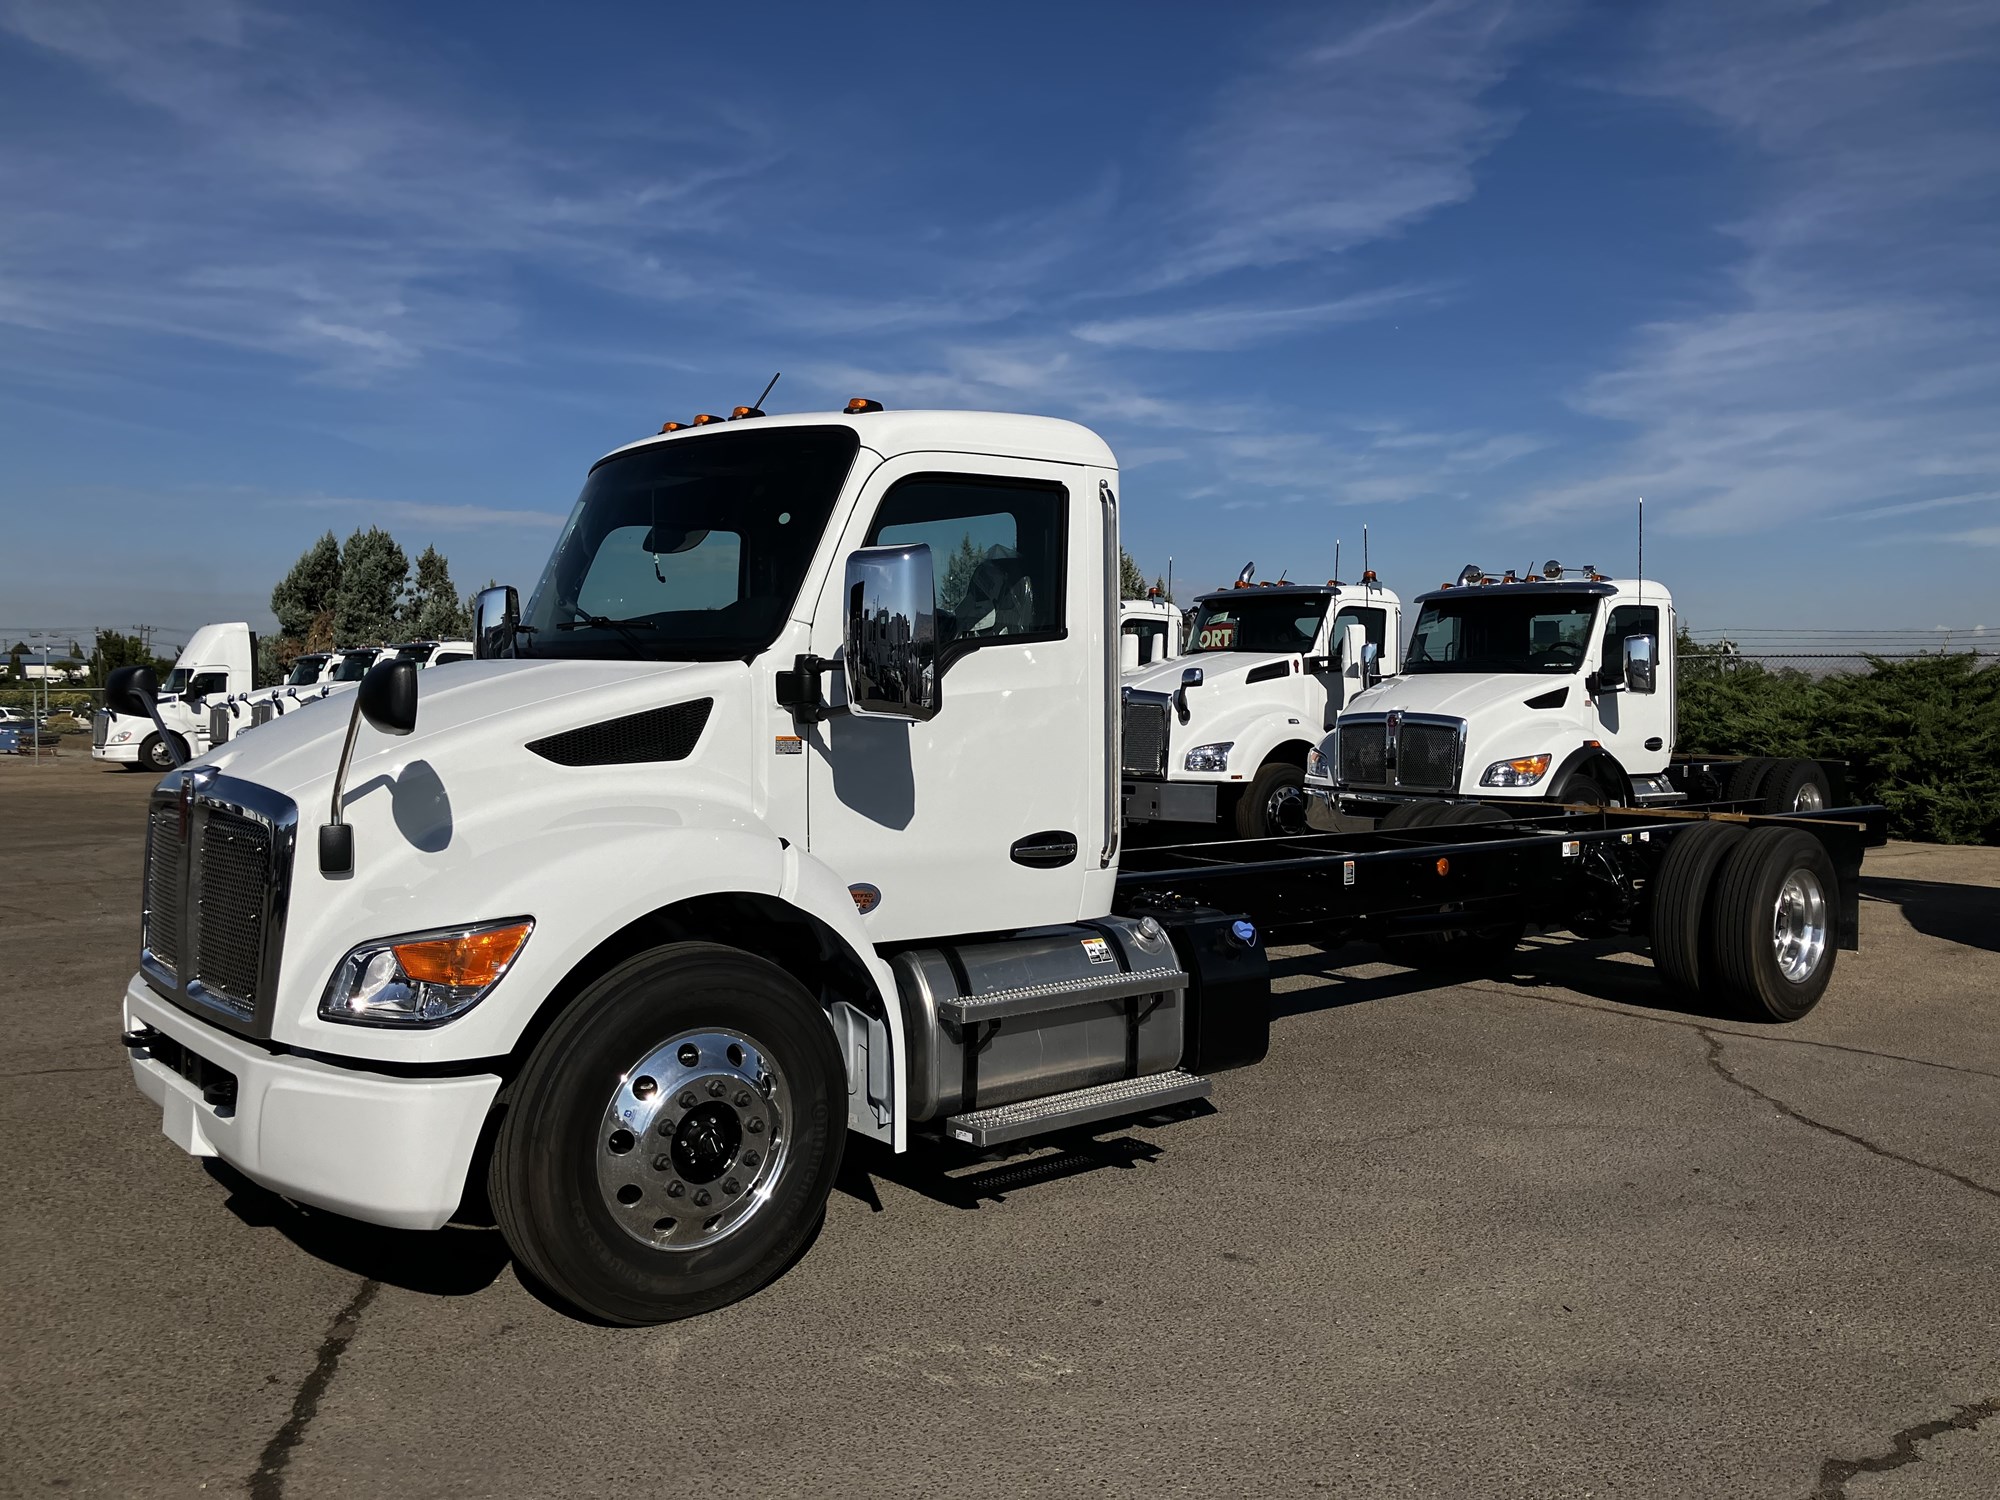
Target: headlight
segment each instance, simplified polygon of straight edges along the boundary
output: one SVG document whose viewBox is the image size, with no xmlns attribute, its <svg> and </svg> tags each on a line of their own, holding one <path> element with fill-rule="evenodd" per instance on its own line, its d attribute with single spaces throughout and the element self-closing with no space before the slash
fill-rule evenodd
<svg viewBox="0 0 2000 1500">
<path fill-rule="evenodd" d="M 111 736 L 111 743 L 122 743 L 132 739 L 132 731 L 128 730 L 121 730 Z"/>
<path fill-rule="evenodd" d="M 319 1006 L 319 1015 L 326 1020 L 367 1025 L 421 1027 L 438 1025 L 468 1011 L 497 984 L 525 943 L 534 923 L 527 918 L 472 927 L 416 933 L 367 943 L 350 950 L 337 967 Z"/>
<path fill-rule="evenodd" d="M 1338 762 L 1337 729 L 1328 733 L 1319 744 L 1309 751 L 1306 766 L 1306 776 L 1308 780 L 1333 780 Z"/>
<path fill-rule="evenodd" d="M 1184 769 L 1193 772 L 1223 772 L 1227 770 L 1229 754 L 1234 742 L 1219 742 L 1194 747 L 1187 752 L 1184 759 Z"/>
<path fill-rule="evenodd" d="M 1496 762 L 1487 768 L 1480 779 L 1480 785 L 1492 787 L 1523 787 L 1536 785 L 1548 771 L 1552 757 L 1547 753 Z"/>
</svg>

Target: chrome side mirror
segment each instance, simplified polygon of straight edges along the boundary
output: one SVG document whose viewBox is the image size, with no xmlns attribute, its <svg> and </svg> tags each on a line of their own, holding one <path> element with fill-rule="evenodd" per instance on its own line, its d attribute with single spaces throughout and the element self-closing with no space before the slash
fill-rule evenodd
<svg viewBox="0 0 2000 1500">
<path fill-rule="evenodd" d="M 1623 643 L 1623 675 L 1625 688 L 1633 693 L 1648 694 L 1654 692 L 1656 685 L 1655 662 L 1656 639 L 1650 634 L 1639 634 L 1626 637 Z"/>
<path fill-rule="evenodd" d="M 475 658 L 483 659 L 515 656 L 520 614 L 517 590 L 511 586 L 496 586 L 481 591 L 475 598 L 473 636 Z"/>
<path fill-rule="evenodd" d="M 928 544 L 864 548 L 848 555 L 844 582 L 847 600 L 843 658 L 849 712 L 859 715 L 926 721 L 936 716 L 942 703 L 937 660 L 937 617 L 932 559 Z"/>
</svg>

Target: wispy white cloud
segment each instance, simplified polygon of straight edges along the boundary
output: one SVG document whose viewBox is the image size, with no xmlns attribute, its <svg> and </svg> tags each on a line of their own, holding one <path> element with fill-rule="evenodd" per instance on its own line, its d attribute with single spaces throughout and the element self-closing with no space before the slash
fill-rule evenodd
<svg viewBox="0 0 2000 1500">
<path fill-rule="evenodd" d="M 1550 509 L 1589 509 L 1610 493 L 1647 495 L 1671 527 L 1693 533 L 1746 532 L 1834 517 L 1882 519 L 1957 504 L 1968 480 L 1983 488 L 2000 479 L 2000 371 L 1994 363 L 2000 271 L 1992 254 L 1992 221 L 2000 199 L 2000 122 L 1990 81 L 2000 53 L 2000 14 L 1990 5 L 1943 0 L 1892 7 L 1834 7 L 1797 1 L 1750 10 L 1727 2 L 1662 9 L 1634 90 L 1703 112 L 1753 153 L 1767 186 L 1753 209 L 1726 230 L 1743 247 L 1725 309 L 1653 324 L 1639 333 L 1626 359 L 1576 392 L 1578 409 L 1630 429 L 1631 439 L 1605 464 L 1541 494 Z"/>
</svg>

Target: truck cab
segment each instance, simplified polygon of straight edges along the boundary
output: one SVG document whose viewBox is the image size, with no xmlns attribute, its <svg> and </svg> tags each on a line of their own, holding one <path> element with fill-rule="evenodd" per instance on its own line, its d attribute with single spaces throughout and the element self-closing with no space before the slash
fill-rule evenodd
<svg viewBox="0 0 2000 1500">
<path fill-rule="evenodd" d="M 1121 668 L 1129 673 L 1181 656 L 1184 618 L 1180 609 L 1155 591 L 1150 591 L 1145 598 L 1123 600 L 1120 607 L 1120 634 Z"/>
<path fill-rule="evenodd" d="M 1611 806 L 1679 800 L 1667 776 L 1677 734 L 1673 654 L 1674 608 L 1669 592 L 1657 582 L 1615 578 L 1550 561 L 1540 573 L 1493 575 L 1469 564 L 1456 582 L 1421 596 L 1400 674 L 1369 689 L 1347 706 L 1314 757 L 1309 793 L 1316 808 L 1367 816 L 1386 816 L 1400 803 L 1440 798 L 1536 799 Z"/>
<path fill-rule="evenodd" d="M 1182 825 L 1182 833 L 1217 828 L 1243 838 L 1302 832 L 1306 828 L 1305 774 L 1308 757 L 1348 699 L 1397 669 L 1396 645 L 1401 629 L 1401 601 L 1369 572 L 1358 584 L 1253 584 L 1254 565 L 1231 588 L 1200 596 L 1182 657 L 1124 673 L 1124 811 L 1129 824 Z"/>
<path fill-rule="evenodd" d="M 421 669 L 473 659 L 474 651 L 471 641 L 454 640 L 440 641 L 431 640 L 392 644 L 384 649 L 392 658 L 412 661 Z"/>
<path fill-rule="evenodd" d="M 184 758 L 204 752 L 210 737 L 210 706 L 252 688 L 257 639 L 245 621 L 207 624 L 193 634 L 161 689 L 158 705 L 165 732 L 178 742 L 170 748 L 152 719 L 100 709 L 92 721 L 92 759 L 159 774 L 173 768 L 176 747 Z"/>
<path fill-rule="evenodd" d="M 360 647 L 328 652 L 305 653 L 294 659 L 284 682 L 274 687 L 236 695 L 210 709 L 209 743 L 218 745 L 258 725 L 354 688 L 378 659 L 408 651 L 420 669 L 442 658 L 469 660 L 472 655 L 470 642 L 422 642 L 400 647 Z"/>
</svg>

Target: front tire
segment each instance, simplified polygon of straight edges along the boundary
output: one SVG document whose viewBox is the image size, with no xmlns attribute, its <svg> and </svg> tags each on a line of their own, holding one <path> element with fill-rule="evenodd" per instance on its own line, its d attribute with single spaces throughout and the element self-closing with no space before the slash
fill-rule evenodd
<svg viewBox="0 0 2000 1500">
<path fill-rule="evenodd" d="M 141 745 L 135 766 L 162 775 L 174 769 L 176 763 L 173 753 L 157 731 L 146 737 Z M 173 735 L 174 746 L 183 759 L 187 759 L 187 744 L 179 735 Z"/>
<path fill-rule="evenodd" d="M 1297 835 L 1307 832 L 1303 769 L 1283 762 L 1273 762 L 1262 767 L 1236 803 L 1235 818 L 1238 836 L 1244 838 Z"/>
<path fill-rule="evenodd" d="M 680 942 L 638 955 L 585 988 L 538 1043 L 510 1092 L 495 1141 L 488 1186 L 500 1229 L 524 1270 L 560 1301 L 602 1322 L 636 1327 L 693 1316 L 743 1299 L 783 1272 L 814 1232 L 835 1179 L 845 1141 L 845 1073 L 839 1050 L 819 1004 L 789 974 L 760 958 L 715 944 Z"/>
</svg>

